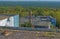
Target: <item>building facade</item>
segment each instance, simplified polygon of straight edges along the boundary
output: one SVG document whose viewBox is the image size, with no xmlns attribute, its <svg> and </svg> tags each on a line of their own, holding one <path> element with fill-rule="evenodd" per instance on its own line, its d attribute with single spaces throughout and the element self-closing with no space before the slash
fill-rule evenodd
<svg viewBox="0 0 60 39">
<path fill-rule="evenodd" d="M 32 27 L 36 28 L 40 28 L 51 29 L 51 26 L 56 26 L 56 19 L 50 16 L 35 16 L 37 17 L 34 16 L 33 15 L 31 19 L 32 23 L 31 21 Z M 30 21 L 28 20 L 30 19 L 28 15 L 27 17 L 21 18 L 20 19 L 20 24 L 23 24 Z"/>
<path fill-rule="evenodd" d="M 40 17 L 37 17 L 37 20 L 35 21 L 32 20 L 33 23 L 31 24 L 34 25 L 35 28 L 44 28 L 47 29 L 48 28 L 48 29 L 51 29 L 51 25 L 53 27 L 56 26 L 56 19 L 50 16 L 40 16 Z M 38 20 L 39 19 L 39 20 Z"/>
</svg>

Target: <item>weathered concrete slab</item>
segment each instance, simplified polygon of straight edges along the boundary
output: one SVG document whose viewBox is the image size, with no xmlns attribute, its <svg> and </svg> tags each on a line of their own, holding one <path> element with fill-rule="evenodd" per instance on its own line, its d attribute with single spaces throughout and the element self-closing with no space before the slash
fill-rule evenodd
<svg viewBox="0 0 60 39">
<path fill-rule="evenodd" d="M 45 37 L 45 36 L 44 37 L 43 36 L 41 36 L 41 32 L 40 31 L 25 31 L 25 30 L 20 30 L 20 31 L 12 31 L 14 33 L 8 36 L 4 36 L 0 34 L 0 39 L 60 39 L 59 35 L 60 36 L 60 33 L 57 33 L 57 34 L 56 33 L 54 37 Z M 0 31 L 0 33 L 3 31 Z M 11 31 L 11 30 L 10 30 Z"/>
</svg>

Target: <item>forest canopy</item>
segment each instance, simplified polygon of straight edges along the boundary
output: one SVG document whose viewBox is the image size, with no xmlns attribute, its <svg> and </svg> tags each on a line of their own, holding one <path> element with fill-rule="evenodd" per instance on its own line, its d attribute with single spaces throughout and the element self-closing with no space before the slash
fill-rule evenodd
<svg viewBox="0 0 60 39">
<path fill-rule="evenodd" d="M 36 7 L 29 7 L 25 8 L 27 7 L 18 6 L 12 7 L 14 6 L 0 6 L 0 14 L 19 14 L 21 16 L 19 17 L 24 17 L 29 15 L 29 8 L 32 12 L 32 15 L 39 16 L 51 16 L 55 18 L 56 18 L 57 23 L 57 27 L 60 27 L 60 9 L 58 8 L 48 8 Z"/>
</svg>

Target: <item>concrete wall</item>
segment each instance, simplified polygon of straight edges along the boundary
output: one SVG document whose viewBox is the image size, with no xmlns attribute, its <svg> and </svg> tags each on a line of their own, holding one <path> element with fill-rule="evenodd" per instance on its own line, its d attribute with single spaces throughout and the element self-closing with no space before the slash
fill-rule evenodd
<svg viewBox="0 0 60 39">
<path fill-rule="evenodd" d="M 6 24 L 6 20 L 8 19 L 3 19 L 5 20 L 0 20 L 0 26 L 5 26 Z"/>
<path fill-rule="evenodd" d="M 7 21 L 6 25 L 7 24 L 6 26 L 10 27 L 14 27 L 14 17 L 13 16 L 9 18 L 10 20 L 11 21 Z M 7 17 L 7 19 L 8 19 L 8 18 Z"/>
<path fill-rule="evenodd" d="M 6 18 L 2 20 L 0 20 L 0 26 L 5 26 L 10 27 L 14 27 L 14 24 L 13 17 L 9 17 L 10 21 L 6 21 L 9 19 L 7 18 Z"/>
<path fill-rule="evenodd" d="M 14 27 L 19 27 L 19 15 L 15 15 L 14 18 Z"/>
<path fill-rule="evenodd" d="M 19 15 L 17 15 L 13 16 L 9 17 L 9 18 L 10 21 L 6 21 L 8 20 L 8 18 L 6 18 L 2 20 L 0 20 L 0 26 L 4 26 L 11 27 L 19 27 Z"/>
</svg>

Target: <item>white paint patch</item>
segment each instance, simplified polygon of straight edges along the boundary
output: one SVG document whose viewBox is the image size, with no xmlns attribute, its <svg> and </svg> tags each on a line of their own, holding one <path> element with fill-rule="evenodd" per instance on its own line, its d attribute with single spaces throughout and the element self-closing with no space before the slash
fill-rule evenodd
<svg viewBox="0 0 60 39">
<path fill-rule="evenodd" d="M 6 26 L 10 27 L 14 27 L 14 22 L 13 17 L 8 18 L 11 20 L 8 22 L 6 20 Z"/>
<path fill-rule="evenodd" d="M 5 26 L 10 27 L 14 27 L 14 17 L 10 17 L 9 19 L 11 20 L 8 22 L 7 21 L 8 18 L 1 20 L 0 21 L 0 26 Z"/>
<path fill-rule="evenodd" d="M 7 19 L 3 19 L 5 20 L 0 20 L 0 26 L 5 26 L 6 22 Z"/>
</svg>

